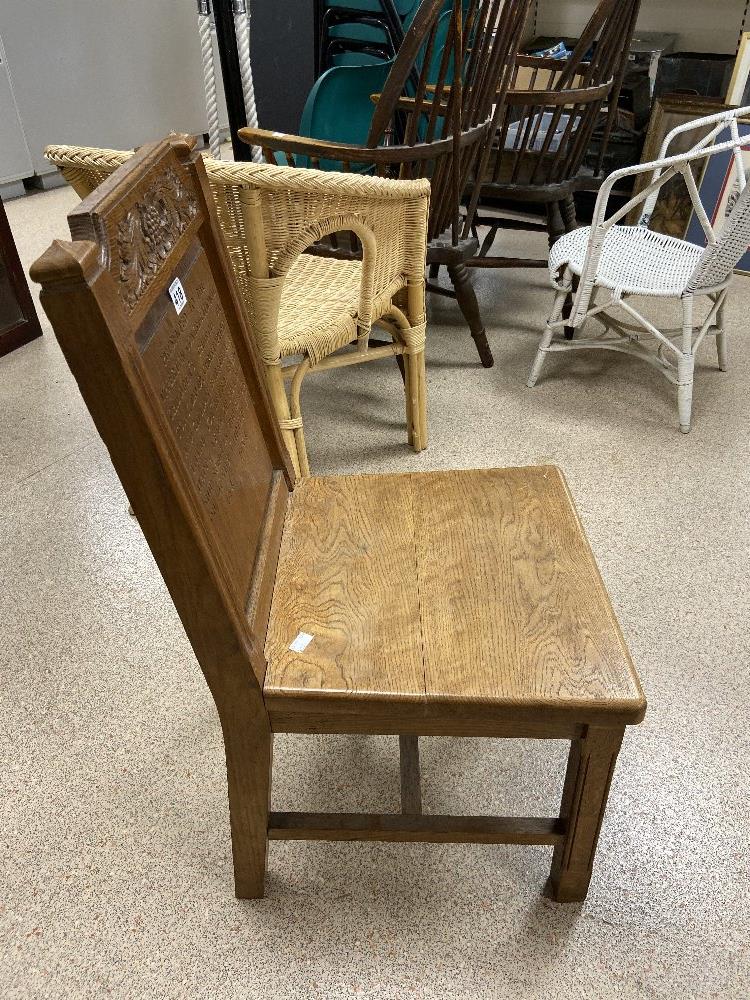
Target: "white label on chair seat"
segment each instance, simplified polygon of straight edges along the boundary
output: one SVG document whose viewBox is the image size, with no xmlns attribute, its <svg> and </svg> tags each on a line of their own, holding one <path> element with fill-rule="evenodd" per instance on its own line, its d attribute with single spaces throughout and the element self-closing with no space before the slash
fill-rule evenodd
<svg viewBox="0 0 750 1000">
<path fill-rule="evenodd" d="M 299 652 L 304 651 L 309 644 L 314 636 L 304 632 L 300 632 L 289 646 L 290 651 Z"/>
<path fill-rule="evenodd" d="M 179 315 L 184 308 L 187 302 L 185 291 L 179 278 L 175 278 L 169 286 L 169 294 L 178 315 Z"/>
</svg>

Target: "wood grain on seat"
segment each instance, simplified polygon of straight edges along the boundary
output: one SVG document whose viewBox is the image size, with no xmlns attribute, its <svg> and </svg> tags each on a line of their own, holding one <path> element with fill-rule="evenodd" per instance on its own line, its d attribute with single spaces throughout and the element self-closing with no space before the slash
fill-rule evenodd
<svg viewBox="0 0 750 1000">
<path fill-rule="evenodd" d="M 468 708 L 498 722 L 528 718 L 595 720 L 638 722 L 645 712 L 645 701 L 605 590 L 561 472 L 553 466 L 378 476 L 353 476 L 306 479 L 292 494 L 280 555 L 266 645 L 267 669 L 263 691 L 272 721 L 317 710 L 385 719 L 414 717 L 456 722 Z M 314 636 L 302 653 L 288 648 L 299 631 Z"/>
</svg>

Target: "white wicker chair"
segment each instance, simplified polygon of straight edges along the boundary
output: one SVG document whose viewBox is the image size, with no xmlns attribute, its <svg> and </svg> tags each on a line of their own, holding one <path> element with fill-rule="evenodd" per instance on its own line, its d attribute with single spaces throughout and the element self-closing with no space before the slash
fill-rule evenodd
<svg viewBox="0 0 750 1000">
<path fill-rule="evenodd" d="M 674 128 L 665 139 L 658 160 L 613 172 L 602 185 L 597 199 L 592 225 L 565 234 L 554 244 L 549 257 L 550 276 L 557 295 L 526 384 L 534 387 L 549 352 L 598 348 L 615 350 L 644 359 L 678 387 L 679 428 L 686 434 L 690 429 L 695 354 L 707 333 L 716 337 L 719 369 L 727 369 L 726 333 L 723 327 L 724 302 L 734 269 L 750 244 L 750 185 L 745 185 L 741 148 L 748 138 L 739 136 L 737 118 L 750 116 L 750 106 L 704 117 Z M 717 238 L 700 200 L 691 165 L 728 150 L 732 153 L 741 193 Z M 707 236 L 707 247 L 650 231 L 647 226 L 661 187 L 678 173 L 683 176 L 698 218 Z M 627 298 L 636 295 L 681 299 L 683 314 L 682 327 L 674 331 L 660 331 L 635 309 Z M 649 185 L 609 218 L 605 218 L 611 187 L 621 178 L 645 172 L 654 172 Z M 667 156 L 669 145 L 677 134 L 708 127 L 708 133 L 685 154 Z M 569 339 L 561 334 L 577 330 L 594 317 L 605 326 L 602 332 L 587 338 Z M 696 324 L 692 316 L 695 296 L 706 296 L 711 303 L 705 320 Z M 640 203 L 645 203 L 638 226 L 614 225 Z M 635 323 L 611 315 L 612 308 L 622 309 Z M 607 300 L 597 305 L 595 297 L 601 289 Z M 717 136 L 729 132 L 729 140 L 716 142 Z M 656 351 L 647 349 L 655 340 Z M 570 300 L 570 315 L 564 314 Z"/>
</svg>

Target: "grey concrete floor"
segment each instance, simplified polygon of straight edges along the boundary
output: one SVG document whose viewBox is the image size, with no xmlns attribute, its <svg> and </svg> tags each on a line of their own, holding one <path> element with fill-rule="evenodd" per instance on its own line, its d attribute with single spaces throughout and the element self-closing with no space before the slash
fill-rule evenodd
<svg viewBox="0 0 750 1000">
<path fill-rule="evenodd" d="M 717 371 L 713 345 L 705 345 L 696 380 L 693 432 L 678 434 L 674 390 L 649 368 L 616 354 L 554 357 L 534 391 L 523 386 L 550 298 L 543 271 L 480 274 L 477 285 L 497 362 L 483 371 L 453 302 L 432 300 L 428 342 L 429 450 L 417 457 L 406 448 L 400 379 L 393 363 L 349 368 L 307 380 L 304 398 L 311 462 L 316 473 L 558 463 L 567 475 L 650 702 L 645 723 L 628 732 L 614 781 L 589 897 L 583 905 L 556 905 L 542 895 L 550 849 L 474 846 L 273 843 L 265 900 L 245 903 L 233 898 L 224 769 L 218 717 L 168 595 L 46 321 L 44 338 L 0 360 L 0 664 L 2 683 L 0 838 L 0 995 L 6 998 L 493 998 L 746 998 L 750 993 L 748 710 L 750 497 L 750 280 L 738 278 L 726 317 L 732 336 L 730 372 Z M 424 794 L 429 811 L 546 814 L 558 806 L 565 755 L 563 744 L 492 740 L 425 739 L 423 745 Z M 285 736 L 277 739 L 274 802 L 277 808 L 397 809 L 397 746 L 394 738 Z M 55 237 L 66 237 L 65 214 L 77 199 L 65 188 L 7 204 L 10 220 L 26 265 Z M 541 236 L 507 237 L 508 253 L 544 250 Z"/>
</svg>

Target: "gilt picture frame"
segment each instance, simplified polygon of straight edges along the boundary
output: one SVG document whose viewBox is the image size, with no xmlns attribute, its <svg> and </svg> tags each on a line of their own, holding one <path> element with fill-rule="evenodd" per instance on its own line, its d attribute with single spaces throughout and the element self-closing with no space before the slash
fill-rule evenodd
<svg viewBox="0 0 750 1000">
<path fill-rule="evenodd" d="M 655 99 L 641 157 L 641 163 L 646 163 L 658 158 L 666 135 L 677 126 L 704 116 L 714 114 L 726 109 L 726 105 L 718 100 L 687 95 L 671 94 Z M 647 226 L 654 231 L 684 239 L 692 216 L 692 205 L 686 185 L 681 177 L 676 177 L 668 181 L 661 190 Z M 697 129 L 680 136 L 670 145 L 669 154 L 685 152 L 701 139 L 710 130 L 709 126 L 704 130 Z M 633 195 L 639 194 L 651 181 L 651 174 L 642 174 L 635 177 Z M 643 202 L 633 208 L 626 218 L 627 225 L 637 225 L 641 220 L 643 209 Z M 700 185 L 702 178 L 702 171 L 695 182 Z"/>
</svg>

